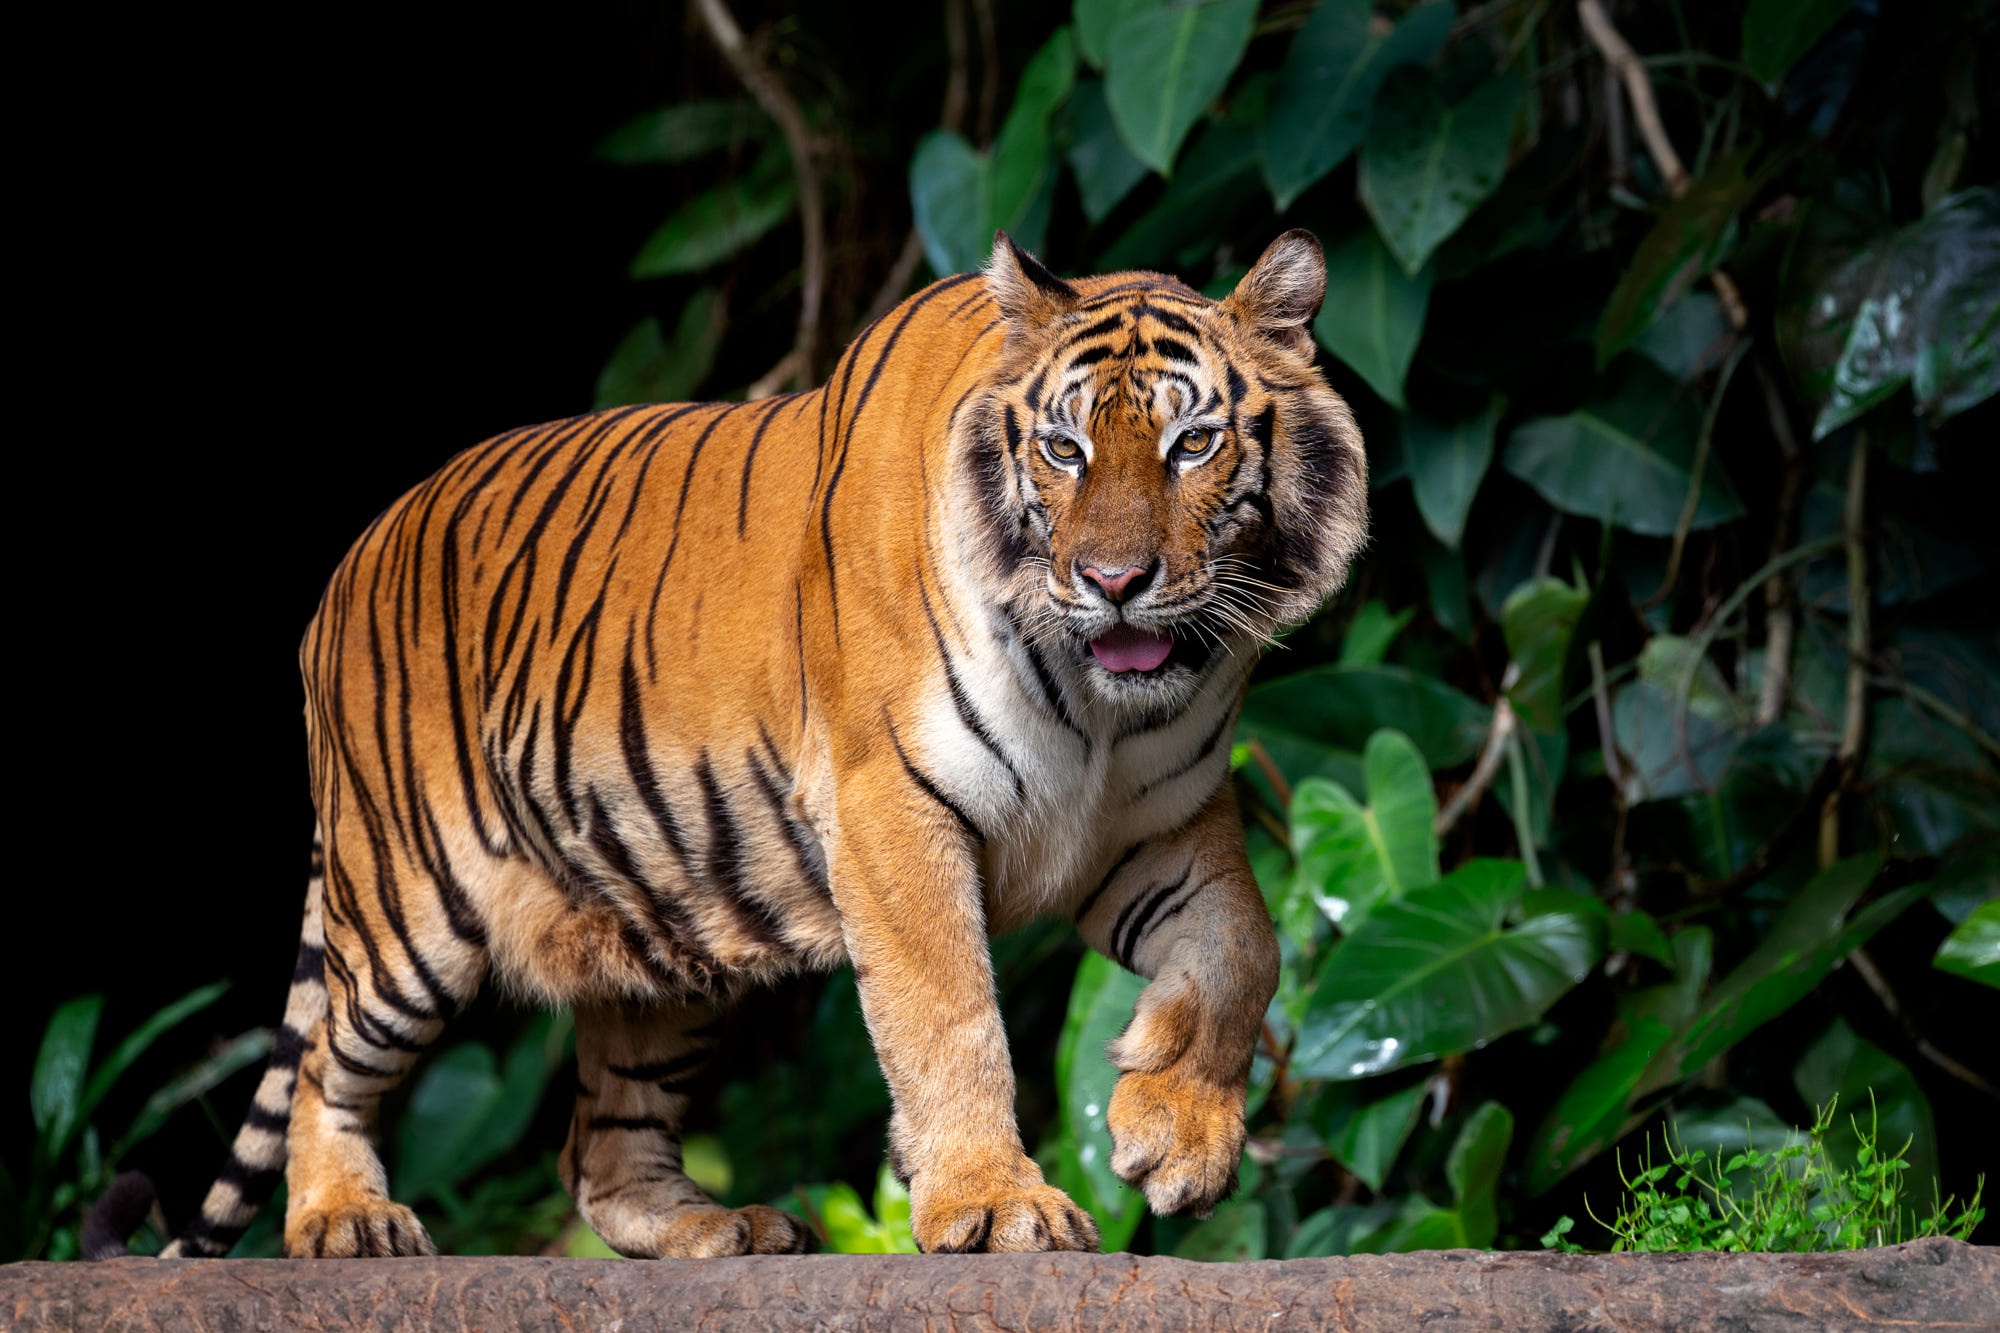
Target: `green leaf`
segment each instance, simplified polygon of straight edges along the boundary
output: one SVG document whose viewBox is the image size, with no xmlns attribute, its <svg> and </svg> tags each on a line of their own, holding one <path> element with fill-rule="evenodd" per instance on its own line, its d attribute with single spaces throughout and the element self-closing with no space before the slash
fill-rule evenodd
<svg viewBox="0 0 2000 1333">
<path fill-rule="evenodd" d="M 752 245 L 790 216 L 795 204 L 795 185 L 783 147 L 774 145 L 745 176 L 725 182 L 694 197 L 655 231 L 632 262 L 630 271 L 633 278 L 646 279 L 700 271 L 723 261 Z"/>
<path fill-rule="evenodd" d="M 1588 913 L 1547 913 L 1505 930 L 1502 922 L 1525 888 L 1525 873 L 1519 862 L 1474 859 L 1437 884 L 1408 890 L 1400 901 L 1385 902 L 1328 957 L 1301 1022 L 1292 1069 L 1298 1077 L 1359 1078 L 1479 1046 L 1531 1022 L 1586 975 L 1601 953 L 1602 924 Z"/>
<path fill-rule="evenodd" d="M 1429 1086 L 1421 1080 L 1401 1090 L 1366 1101 L 1356 1100 L 1362 1085 L 1329 1084 L 1312 1108 L 1312 1125 L 1336 1160 L 1379 1194 L 1396 1159 L 1416 1125 Z"/>
<path fill-rule="evenodd" d="M 107 1164 L 116 1163 L 128 1150 L 155 1134 L 177 1110 L 191 1101 L 206 1095 L 235 1073 L 268 1057 L 276 1041 L 270 1029 L 258 1028 L 242 1034 L 224 1044 L 158 1089 L 146 1102 L 132 1124 L 107 1155 Z"/>
<path fill-rule="evenodd" d="M 1649 536 L 1669 536 L 1675 531 L 1689 490 L 1700 419 L 1697 401 L 1668 378 L 1643 363 L 1634 367 L 1614 394 L 1566 416 L 1534 419 L 1513 430 L 1503 460 L 1508 471 L 1535 487 L 1555 508 Z M 1744 507 L 1716 457 L 1708 459 L 1692 526 L 1697 531 L 1740 517 Z"/>
<path fill-rule="evenodd" d="M 1737 215 L 1762 183 L 1764 176 L 1747 171 L 1753 150 L 1743 148 L 1720 159 L 1682 193 L 1664 205 L 1606 306 L 1595 337 L 1598 368 L 1646 334 L 1663 311 L 1674 309 L 1696 283 L 1721 261 Z"/>
<path fill-rule="evenodd" d="M 95 1069 L 78 1102 L 76 1123 L 81 1124 L 88 1119 L 119 1078 L 164 1034 L 190 1017 L 213 1004 L 227 991 L 229 982 L 217 982 L 194 990 L 158 1010 L 118 1044 Z M 128 1133 L 127 1142 L 137 1141 Z"/>
<path fill-rule="evenodd" d="M 1094 68 L 1103 69 L 1111 49 L 1113 32 L 1126 17 L 1164 7 L 1168 0 L 1075 0 L 1073 19 L 1079 51 Z"/>
<path fill-rule="evenodd" d="M 1503 400 L 1495 396 L 1485 411 L 1444 424 L 1420 413 L 1407 413 L 1403 420 L 1403 444 L 1418 509 L 1427 527 L 1447 548 L 1458 549 L 1469 511 L 1490 463 Z"/>
<path fill-rule="evenodd" d="M 1615 691 L 1612 702 L 1613 733 L 1620 752 L 1626 757 L 1625 798 L 1631 804 L 1695 795 L 1716 790 L 1729 770 L 1743 738 L 1729 726 L 1690 707 L 1684 714 L 1687 740 L 1684 751 L 1679 740 L 1683 716 L 1672 688 L 1649 680 L 1637 680 Z"/>
<path fill-rule="evenodd" d="M 1456 6 L 1446 3 L 1422 4 L 1412 11 L 1392 30 L 1377 30 L 1370 0 L 1322 0 L 1290 43 L 1259 144 L 1264 176 L 1280 212 L 1346 158 L 1364 136 L 1378 88 L 1389 73 L 1402 65 L 1426 63 L 1441 49 L 1456 16 Z"/>
<path fill-rule="evenodd" d="M 2000 901 L 1989 901 L 1975 910 L 1955 928 L 1938 949 L 1932 964 L 1938 969 L 2000 989 Z"/>
<path fill-rule="evenodd" d="M 1806 53 L 1850 7 L 1853 0 L 1751 0 L 1742 20 L 1742 46 L 1744 62 L 1758 79 L 1768 86 L 1777 85 L 1794 63 Z"/>
<path fill-rule="evenodd" d="M 1524 1183 L 1532 1196 L 1544 1193 L 1570 1172 L 1604 1151 L 1633 1127 L 1628 1117 L 1634 1094 L 1650 1062 L 1675 1034 L 1667 1023 L 1642 1015 L 1620 1029 L 1619 1040 L 1573 1078 L 1539 1126 L 1527 1149 Z"/>
<path fill-rule="evenodd" d="M 992 149 L 992 226 L 1007 228 L 1019 244 L 1032 251 L 1040 250 L 1044 242 L 1057 167 L 1051 148 L 1051 122 L 1067 98 L 1074 80 L 1076 54 L 1069 27 L 1059 27 L 1029 60 L 1017 84 L 1014 101 Z"/>
<path fill-rule="evenodd" d="M 1437 809 L 1428 768 L 1409 738 L 1385 728 L 1369 738 L 1363 760 L 1369 805 L 1362 808 L 1347 791 L 1322 779 L 1309 779 L 1296 790 L 1290 811 L 1298 880 L 1329 920 L 1351 934 L 1379 904 L 1400 898 L 1408 889 L 1438 881 L 1438 841 L 1433 827 Z"/>
<path fill-rule="evenodd" d="M 1416 274 L 1431 254 L 1497 188 L 1505 172 L 1515 117 L 1525 88 L 1519 79 L 1503 75 L 1481 84 L 1456 105 L 1446 105 L 1439 85 L 1427 72 L 1405 68 L 1382 85 L 1361 154 L 1360 194 L 1385 241 L 1406 272 Z"/>
<path fill-rule="evenodd" d="M 632 119 L 608 136 L 597 149 L 598 157 L 623 165 L 680 163 L 719 149 L 762 138 L 771 125 L 754 102 L 709 100 L 658 107 Z"/>
<path fill-rule="evenodd" d="M 1111 119 L 1101 82 L 1093 79 L 1078 80 L 1068 104 L 1071 139 L 1067 155 L 1087 219 L 1094 224 L 1101 222 L 1148 173 L 1148 168 L 1125 145 Z"/>
<path fill-rule="evenodd" d="M 622 341 L 598 376 L 594 405 L 600 409 L 638 403 L 687 401 L 711 371 L 718 341 L 720 305 L 718 289 L 704 286 L 693 293 L 682 307 L 671 342 L 664 337 L 658 320 L 650 317 L 642 321 Z"/>
<path fill-rule="evenodd" d="M 886 1162 L 879 1168 L 874 1201 L 876 1217 L 891 1246 L 891 1252 L 912 1254 L 920 1252 L 911 1232 L 911 1207 L 909 1191 Z"/>
<path fill-rule="evenodd" d="M 1670 307 L 1659 312 L 1633 345 L 1636 350 L 1681 382 L 1689 381 L 1721 360 L 1722 346 L 1729 329 L 1718 299 L 1709 292 L 1690 292 Z"/>
<path fill-rule="evenodd" d="M 1853 910 L 1881 867 L 1879 852 L 1843 859 L 1808 882 L 1790 902 L 1755 949 L 1714 988 L 1682 1036 L 1659 1053 L 1640 1084 L 1641 1093 L 1691 1077 L 1708 1062 L 1811 993 L 1834 965 L 1924 894 L 1928 886 L 1916 883 L 1889 893 L 1862 910 Z"/>
<path fill-rule="evenodd" d="M 1286 1249 L 1285 1258 L 1327 1257 L 1369 1252 L 1373 1239 L 1385 1233 L 1397 1217 L 1401 1206 L 1397 1200 L 1387 1199 L 1364 1204 L 1339 1205 L 1319 1210 L 1301 1221 Z"/>
<path fill-rule="evenodd" d="M 1375 666 L 1381 663 L 1391 645 L 1415 613 L 1412 607 L 1392 615 L 1381 600 L 1371 600 L 1362 604 L 1351 619 L 1343 637 L 1339 661 L 1344 666 Z"/>
<path fill-rule="evenodd" d="M 1254 686 L 1246 698 L 1240 727 L 1246 738 L 1294 737 L 1346 751 L 1360 751 L 1379 728 L 1392 728 L 1411 738 L 1432 770 L 1447 768 L 1471 759 L 1478 751 L 1490 721 L 1490 709 L 1433 677 L 1398 666 L 1355 667 L 1332 665 L 1312 668 Z"/>
<path fill-rule="evenodd" d="M 46 1026 L 30 1079 L 30 1102 L 43 1162 L 52 1162 L 59 1157 L 80 1122 L 81 1094 L 104 997 L 94 994 L 71 999 L 58 1006 Z"/>
<path fill-rule="evenodd" d="M 1198 135 L 1159 200 L 1099 256 L 1098 271 L 1151 266 L 1166 269 L 1181 268 L 1184 255 L 1190 264 L 1213 256 L 1215 233 L 1254 199 L 1254 121 L 1211 118 Z"/>
<path fill-rule="evenodd" d="M 1859 1160 L 1859 1133 L 1872 1124 L 1882 1150 L 1893 1152 L 1908 1145 L 1903 1157 L 1908 1166 L 1901 1183 L 1906 1212 L 1929 1205 L 1937 1182 L 1938 1150 L 1934 1119 L 1928 1099 L 1908 1067 L 1854 1033 L 1844 1020 L 1837 1018 L 1801 1057 L 1793 1072 L 1794 1085 L 1808 1106 L 1822 1108 L 1838 1103 L 1837 1113 L 1825 1139 L 1835 1162 L 1850 1170 Z"/>
<path fill-rule="evenodd" d="M 1190 1230 L 1173 1251 L 1176 1258 L 1212 1262 L 1244 1262 L 1264 1259 L 1267 1252 L 1267 1212 L 1261 1200 L 1250 1198 L 1232 1200 L 1217 1207 L 1213 1215 Z"/>
<path fill-rule="evenodd" d="M 856 1190 L 843 1181 L 826 1186 L 823 1196 L 816 1200 L 817 1210 L 824 1226 L 829 1250 L 843 1254 L 882 1254 L 892 1252 L 890 1238 L 869 1213 Z"/>
<path fill-rule="evenodd" d="M 454 1189 L 518 1142 L 536 1113 L 549 1073 L 562 1056 L 561 1037 L 554 1014 L 540 1014 L 508 1052 L 503 1073 L 491 1049 L 480 1043 L 465 1043 L 436 1056 L 418 1081 L 397 1129 L 396 1196 L 411 1202 Z"/>
<path fill-rule="evenodd" d="M 1086 1190 L 1077 1200 L 1098 1222 L 1107 1251 L 1127 1241 L 1145 1212 L 1144 1199 L 1111 1171 L 1112 1142 L 1106 1121 L 1110 1097 L 1119 1073 L 1104 1055 L 1105 1048 L 1130 1021 L 1134 1005 L 1147 982 L 1093 951 L 1079 963 L 1057 1052 L 1056 1071 L 1066 1128 Z"/>
<path fill-rule="evenodd" d="M 1106 97 L 1115 125 L 1136 156 L 1163 175 L 1170 175 L 1181 145 L 1198 119 L 1226 86 L 1248 43 L 1257 12 L 1257 0 L 1184 0 L 1180 3 L 1128 13 L 1112 31 L 1106 57 Z"/>
<path fill-rule="evenodd" d="M 1498 1102 L 1490 1101 L 1481 1104 L 1468 1118 L 1448 1156 L 1445 1167 L 1446 1178 L 1453 1189 L 1466 1248 L 1491 1249 L 1498 1231 L 1497 1188 L 1514 1128 L 1512 1113 Z"/>
<path fill-rule="evenodd" d="M 993 186 L 991 161 L 954 130 L 939 129 L 924 136 L 913 155 L 910 170 L 911 205 L 916 228 L 923 240 L 926 257 L 933 271 L 941 275 L 977 271 L 989 254 L 992 246 Z"/>
<path fill-rule="evenodd" d="M 1588 590 L 1576 588 L 1558 579 L 1545 577 L 1517 587 L 1507 598 L 1502 607 L 1502 627 L 1509 654 L 1520 674 L 1508 694 L 1513 706 L 1530 729 L 1550 734 L 1562 729 L 1567 661 L 1574 631 L 1589 600 Z"/>
<path fill-rule="evenodd" d="M 1401 270 L 1374 231 L 1364 231 L 1354 236 L 1327 255 L 1327 295 L 1314 322 L 1314 335 L 1323 347 L 1362 377 L 1378 395 L 1395 407 L 1404 407 L 1404 380 L 1422 332 L 1433 279 L 1428 269 L 1412 276 Z"/>
<path fill-rule="evenodd" d="M 1877 241 L 1845 262 L 1813 292 L 1796 319 L 1798 330 L 1784 345 L 1805 399 L 1818 406 L 1812 438 L 1821 440 L 1909 383 L 1921 412 L 1934 421 L 1944 421 L 2000 391 L 2000 241 L 2000 186 L 1949 197 L 1922 220 Z"/>
</svg>

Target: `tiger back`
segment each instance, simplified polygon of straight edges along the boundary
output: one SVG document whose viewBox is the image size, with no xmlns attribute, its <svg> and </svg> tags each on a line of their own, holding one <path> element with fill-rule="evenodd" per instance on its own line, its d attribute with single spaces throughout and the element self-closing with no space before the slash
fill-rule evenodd
<svg viewBox="0 0 2000 1333">
<path fill-rule="evenodd" d="M 755 402 L 627 407 L 513 432 L 466 451 L 376 519 L 335 573 L 301 649 L 317 834 L 301 947 L 278 1046 L 221 1178 L 169 1254 L 225 1253 L 281 1174 L 288 1182 L 287 1253 L 350 1256 L 433 1252 L 416 1215 L 392 1201 L 373 1143 L 378 1102 L 484 980 L 575 1012 L 580 1091 L 560 1170 L 586 1221 L 619 1252 L 642 1257 L 798 1251 L 807 1233 L 787 1212 L 715 1205 L 680 1170 L 679 1125 L 726 1005 L 747 987 L 852 961 L 870 1034 L 893 1096 L 890 1160 L 911 1189 L 913 1234 L 926 1251 L 1095 1248 L 1095 1226 L 1023 1153 L 987 937 L 1047 913 L 1071 916 L 1088 944 L 1151 979 L 1110 1057 L 1122 1072 L 1108 1110 L 1114 1168 L 1163 1213 L 1205 1213 L 1234 1183 L 1250 1054 L 1277 976 L 1277 951 L 1227 780 L 1228 736 L 1260 646 L 1337 590 L 1365 532 L 1365 465 L 1351 415 L 1314 368 L 1307 328 L 1325 287 L 1318 242 L 1290 232 L 1218 303 L 1156 273 L 1060 281 L 1001 234 L 987 272 L 937 281 L 858 335 L 820 390 Z"/>
</svg>

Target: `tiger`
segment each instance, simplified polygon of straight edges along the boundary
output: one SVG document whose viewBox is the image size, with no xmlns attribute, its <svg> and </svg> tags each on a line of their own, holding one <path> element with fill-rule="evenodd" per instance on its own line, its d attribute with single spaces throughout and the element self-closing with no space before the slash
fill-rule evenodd
<svg viewBox="0 0 2000 1333">
<path fill-rule="evenodd" d="M 722 1207 L 689 1179 L 679 1145 L 690 1094 L 733 998 L 792 974 L 852 966 L 867 1029 L 891 1095 L 887 1157 L 909 1192 L 912 1238 L 925 1253 L 1095 1250 L 1098 1228 L 1024 1150 L 987 940 L 1041 916 L 1069 917 L 1086 945 L 1149 980 L 1108 1056 L 1120 1073 L 1107 1107 L 1113 1169 L 1160 1214 L 1206 1216 L 1237 1181 L 1250 1065 L 1280 968 L 1274 926 L 1250 867 L 1230 774 L 1233 727 L 1261 649 L 1336 593 L 1366 537 L 1366 461 L 1353 413 L 1318 370 L 1309 326 L 1325 295 L 1325 256 L 1309 231 L 1280 235 L 1219 301 L 1158 272 L 1061 279 L 1001 231 L 983 270 L 937 280 L 862 330 L 818 389 L 752 401 L 623 406 L 501 435 L 462 453 L 379 515 L 337 567 L 300 646 L 315 830 L 300 945 L 277 1042 L 223 1170 L 166 1257 L 226 1254 L 282 1178 L 287 1256 L 397 1256 L 437 1252 L 414 1211 L 392 1200 L 376 1144 L 379 1103 L 484 982 L 573 1014 L 578 1091 L 558 1171 L 582 1219 L 620 1255 L 698 1257 L 801 1252 L 810 1238 L 801 1220 L 773 1206 Z"/>
</svg>

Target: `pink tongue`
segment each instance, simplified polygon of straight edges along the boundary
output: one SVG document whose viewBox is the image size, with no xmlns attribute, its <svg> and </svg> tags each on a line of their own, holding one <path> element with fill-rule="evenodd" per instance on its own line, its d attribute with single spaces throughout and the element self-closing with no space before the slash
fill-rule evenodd
<svg viewBox="0 0 2000 1333">
<path fill-rule="evenodd" d="M 1149 632 L 1127 623 L 1120 623 L 1101 636 L 1090 641 L 1090 647 L 1099 664 L 1110 672 L 1149 671 L 1161 665 L 1170 653 L 1174 642 L 1171 636 Z"/>
</svg>

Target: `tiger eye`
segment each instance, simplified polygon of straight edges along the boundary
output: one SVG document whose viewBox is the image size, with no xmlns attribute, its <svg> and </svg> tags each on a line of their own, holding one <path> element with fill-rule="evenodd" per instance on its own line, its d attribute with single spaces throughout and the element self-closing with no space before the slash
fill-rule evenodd
<svg viewBox="0 0 2000 1333">
<path fill-rule="evenodd" d="M 1051 437 L 1047 443 L 1048 449 L 1055 457 L 1066 461 L 1075 459 L 1082 453 L 1076 442 L 1066 437 Z"/>
<path fill-rule="evenodd" d="M 1181 450 L 1186 456 L 1198 456 L 1206 452 L 1219 437 L 1219 432 L 1196 430 L 1185 431 L 1178 443 Z"/>
</svg>

